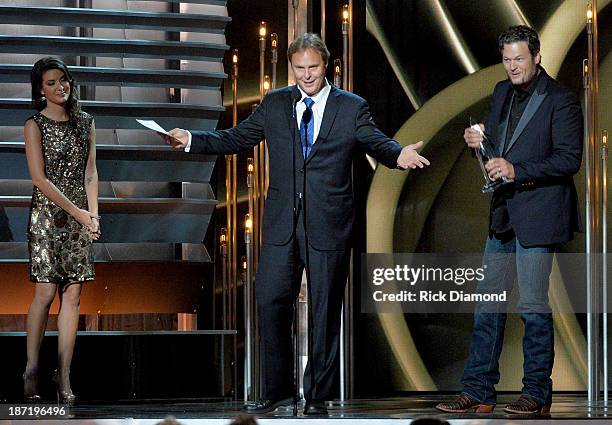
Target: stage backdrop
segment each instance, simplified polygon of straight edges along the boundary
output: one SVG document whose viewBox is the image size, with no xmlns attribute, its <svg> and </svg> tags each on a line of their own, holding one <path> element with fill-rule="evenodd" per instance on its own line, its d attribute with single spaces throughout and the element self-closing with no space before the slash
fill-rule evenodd
<svg viewBox="0 0 612 425">
<path fill-rule="evenodd" d="M 391 0 L 382 2 L 367 0 L 366 34 L 357 48 L 355 91 L 368 99 L 375 119 L 388 134 L 394 134 L 401 143 L 413 143 L 420 138 L 425 141 L 424 155 L 434 164 L 427 169 L 410 172 L 404 182 L 402 176 L 388 177 L 378 168 L 368 190 L 379 200 L 393 196 L 393 184 L 402 188 L 393 223 L 367 220 L 367 238 L 363 252 L 481 253 L 486 235 L 489 197 L 480 192 L 483 181 L 477 164 L 464 144 L 462 134 L 471 117 L 482 121 L 495 82 L 505 78 L 496 41 L 497 34 L 511 25 L 526 23 L 534 27 L 541 35 L 543 66 L 548 72 L 581 97 L 582 61 L 587 55 L 584 22 L 587 1 L 443 1 Z M 356 395 L 375 396 L 415 390 L 458 390 L 460 377 L 466 361 L 472 324 L 472 315 L 360 314 L 357 320 L 359 330 L 356 345 Z M 586 332 L 584 315 L 555 315 L 556 360 L 553 376 L 555 390 L 586 390 Z M 610 128 L 611 122 L 612 59 L 609 54 L 612 35 L 612 8 L 603 0 L 599 17 L 600 45 L 600 128 Z M 498 390 L 520 391 L 522 364 L 522 325 L 517 315 L 509 319 L 501 362 L 502 378 Z M 570 271 L 561 269 L 555 278 L 558 287 L 575 284 Z M 564 249 L 569 252 L 584 252 L 584 234 L 580 234 Z M 575 180 L 584 211 L 584 165 Z M 368 205 L 368 218 L 395 204 Z"/>
</svg>

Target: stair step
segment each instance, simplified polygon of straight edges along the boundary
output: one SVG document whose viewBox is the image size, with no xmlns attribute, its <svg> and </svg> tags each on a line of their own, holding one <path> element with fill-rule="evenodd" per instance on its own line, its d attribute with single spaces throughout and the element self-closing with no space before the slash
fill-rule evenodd
<svg viewBox="0 0 612 425">
<path fill-rule="evenodd" d="M 130 1 L 150 1 L 170 3 L 180 3 L 201 4 L 214 5 L 225 6 L 227 2 L 227 0 L 127 0 Z"/>
<path fill-rule="evenodd" d="M 214 211 L 214 207 L 219 201 L 212 199 L 193 199 L 171 198 L 113 198 L 99 197 L 99 204 L 101 214 L 177 214 L 181 215 L 204 214 L 209 214 Z M 31 196 L 0 196 L 0 206 L 14 208 L 21 208 L 25 207 L 29 208 L 31 201 Z"/>
<path fill-rule="evenodd" d="M 49 36 L 24 36 L 0 35 L 0 50 L 4 53 L 29 54 L 41 54 L 93 56 L 104 57 L 136 57 L 170 59 L 180 60 L 185 59 L 221 62 L 224 54 L 230 48 L 225 44 L 208 43 L 137 40 L 112 39 L 85 37 Z"/>
<path fill-rule="evenodd" d="M 218 201 L 211 199 L 149 198 L 108 198 L 100 197 L 99 202 L 99 210 L 104 219 L 102 223 L 102 235 L 98 242 L 125 243 L 201 243 L 204 239 L 207 228 Z M 31 203 L 31 196 L 0 196 L 0 205 L 3 209 L 15 241 L 25 241 L 28 219 L 28 213 Z"/>
<path fill-rule="evenodd" d="M 150 331 L 78 331 L 76 336 L 91 336 L 95 337 L 114 336 L 172 336 L 187 335 L 191 336 L 200 335 L 227 335 L 225 336 L 237 335 L 237 330 L 192 330 L 188 331 L 162 330 L 152 330 Z M 0 332 L 0 337 L 21 337 L 26 336 L 26 332 L 16 331 L 18 332 L 8 332 Z M 58 331 L 48 331 L 44 333 L 47 336 L 58 336 Z"/>
<path fill-rule="evenodd" d="M 132 144 L 128 145 L 120 144 L 114 144 L 96 143 L 96 146 L 98 155 L 110 155 L 119 156 L 124 155 L 131 159 L 137 160 L 138 158 L 151 159 L 170 159 L 178 161 L 186 161 L 209 162 L 214 163 L 217 155 L 207 155 L 188 153 L 181 150 L 173 149 L 171 146 L 163 144 Z M 4 142 L 0 141 L 0 153 L 7 152 L 20 152 L 25 154 L 25 145 L 23 141 L 8 141 Z M 153 137 L 157 138 L 159 136 L 155 135 Z"/>
<path fill-rule="evenodd" d="M 217 156 L 187 153 L 182 151 L 173 150 L 167 146 L 145 145 L 97 145 L 97 167 L 100 181 L 129 182 L 179 182 L 208 183 L 211 178 Z M 6 187 L 7 181 L 24 180 L 30 180 L 25 154 L 25 148 L 23 142 L 0 142 L 0 183 Z"/>
<path fill-rule="evenodd" d="M 176 127 L 191 129 L 209 130 L 215 127 L 221 113 L 226 109 L 219 105 L 201 105 L 173 103 L 127 102 L 93 101 L 80 101 L 83 109 L 94 116 L 97 128 L 108 129 L 145 129 L 135 119 L 155 119 L 162 127 L 170 129 Z M 35 114 L 29 99 L 7 98 L 0 98 L 0 126 L 22 126 L 27 119 Z"/>
<path fill-rule="evenodd" d="M 99 181 L 99 196 L 103 198 L 123 198 L 127 199 L 136 198 L 166 198 L 207 199 L 214 200 L 214 195 L 212 189 L 208 183 L 198 183 L 156 182 L 104 181 Z M 31 180 L 19 179 L 21 180 L 12 179 L 10 180 L 0 180 L 0 192 L 5 196 L 22 196 L 26 195 L 31 196 L 33 186 Z"/>
<path fill-rule="evenodd" d="M 79 85 L 142 87 L 165 87 L 209 89 L 218 89 L 223 80 L 227 78 L 227 74 L 220 72 L 203 72 L 176 70 L 131 68 L 119 68 L 71 66 L 70 71 Z M 0 64 L 0 83 L 30 83 L 30 72 L 33 65 L 9 64 Z"/>
<path fill-rule="evenodd" d="M 142 12 L 122 10 L 55 7 L 1 6 L 0 7 L 0 21 L 6 24 L 42 25 L 66 27 L 109 28 L 129 29 L 131 28 L 167 31 L 223 34 L 226 26 L 232 20 L 227 16 L 195 14 L 168 13 L 158 12 Z"/>
<path fill-rule="evenodd" d="M 173 262 L 178 261 L 198 263 L 210 263 L 212 259 L 205 245 L 198 243 L 150 243 L 146 242 L 132 243 L 119 242 L 112 243 L 94 242 L 94 257 L 96 263 L 129 262 L 145 261 L 150 262 Z M 0 242 L 0 263 L 24 263 L 29 261 L 28 247 L 26 242 Z"/>
</svg>

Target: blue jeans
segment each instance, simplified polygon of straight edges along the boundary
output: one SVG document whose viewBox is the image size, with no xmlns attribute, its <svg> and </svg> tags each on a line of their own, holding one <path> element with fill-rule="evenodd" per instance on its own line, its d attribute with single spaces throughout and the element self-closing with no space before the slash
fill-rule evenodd
<svg viewBox="0 0 612 425">
<path fill-rule="evenodd" d="M 554 345 L 553 322 L 551 311 L 548 301 L 549 275 L 551 271 L 554 246 L 534 247 L 523 247 L 516 238 L 505 242 L 489 237 L 486 243 L 483 262 L 486 266 L 485 276 L 478 288 L 479 292 L 488 293 L 499 293 L 506 290 L 509 295 L 516 276 L 518 282 L 519 294 L 518 311 L 525 327 L 523 342 L 523 383 L 522 394 L 544 404 L 550 403 L 552 396 L 552 383 L 551 376 L 554 358 Z M 463 393 L 484 404 L 496 405 L 496 392 L 494 386 L 500 381 L 499 360 L 502 349 L 505 325 L 507 316 L 505 303 L 480 303 L 476 308 L 468 361 L 462 377 Z"/>
</svg>

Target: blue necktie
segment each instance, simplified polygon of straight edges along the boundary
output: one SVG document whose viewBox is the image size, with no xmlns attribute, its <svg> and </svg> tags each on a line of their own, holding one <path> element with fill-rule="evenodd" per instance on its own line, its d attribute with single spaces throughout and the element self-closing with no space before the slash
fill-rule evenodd
<svg viewBox="0 0 612 425">
<path fill-rule="evenodd" d="M 302 101 L 306 104 L 306 108 L 302 116 L 302 124 L 300 128 L 300 133 L 302 145 L 303 155 L 305 160 L 307 158 L 312 148 L 313 143 L 314 127 L 314 123 L 312 107 L 314 102 L 311 98 L 307 97 Z"/>
</svg>

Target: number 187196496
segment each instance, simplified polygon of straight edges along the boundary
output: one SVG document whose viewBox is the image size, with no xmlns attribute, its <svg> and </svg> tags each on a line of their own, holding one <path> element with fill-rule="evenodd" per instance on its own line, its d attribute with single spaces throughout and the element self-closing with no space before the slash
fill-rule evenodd
<svg viewBox="0 0 612 425">
<path fill-rule="evenodd" d="M 0 406 L 0 419 L 22 418 L 59 417 L 65 417 L 69 415 L 68 409 L 66 406 L 58 405 L 15 405 L 5 404 Z"/>
</svg>

